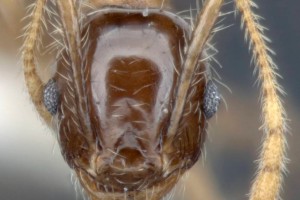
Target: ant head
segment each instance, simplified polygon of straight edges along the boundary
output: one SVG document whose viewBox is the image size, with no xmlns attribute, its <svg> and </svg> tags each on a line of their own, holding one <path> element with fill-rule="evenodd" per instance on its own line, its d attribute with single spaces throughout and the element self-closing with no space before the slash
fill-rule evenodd
<svg viewBox="0 0 300 200">
<path fill-rule="evenodd" d="M 67 50 L 62 53 L 57 63 L 57 71 L 55 81 L 51 80 L 46 86 L 44 102 L 49 111 L 53 114 L 57 112 L 59 123 L 59 138 L 63 154 L 70 166 L 76 170 L 84 186 L 94 195 L 117 192 L 123 193 L 125 189 L 129 192 L 139 191 L 146 196 L 146 190 L 155 188 L 162 196 L 168 192 L 177 181 L 178 177 L 193 165 L 198 159 L 205 136 L 206 120 L 214 114 L 219 101 L 219 97 L 215 86 L 207 80 L 205 63 L 197 62 L 194 76 L 185 101 L 176 133 L 172 135 L 168 134 L 175 105 L 179 85 L 188 42 L 191 32 L 187 23 L 174 14 L 156 9 L 149 9 L 146 16 L 143 10 L 131 10 L 119 8 L 102 9 L 90 16 L 81 34 L 83 46 L 82 51 L 82 64 L 75 77 L 74 72 L 73 61 Z"/>
</svg>

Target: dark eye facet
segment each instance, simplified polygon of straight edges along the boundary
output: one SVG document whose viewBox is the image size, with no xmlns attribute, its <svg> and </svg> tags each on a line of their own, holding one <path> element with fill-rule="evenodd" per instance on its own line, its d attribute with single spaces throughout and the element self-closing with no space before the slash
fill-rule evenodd
<svg viewBox="0 0 300 200">
<path fill-rule="evenodd" d="M 211 118 L 217 111 L 218 107 L 220 103 L 221 98 L 220 93 L 219 93 L 216 85 L 210 79 L 207 84 L 205 89 L 204 96 L 204 103 L 203 107 L 204 113 L 207 119 Z"/>
<path fill-rule="evenodd" d="M 46 85 L 45 86 L 43 96 L 43 101 L 45 106 L 49 112 L 53 115 L 55 115 L 57 111 L 59 98 L 59 94 L 57 84 L 54 79 L 50 79 Z"/>
</svg>

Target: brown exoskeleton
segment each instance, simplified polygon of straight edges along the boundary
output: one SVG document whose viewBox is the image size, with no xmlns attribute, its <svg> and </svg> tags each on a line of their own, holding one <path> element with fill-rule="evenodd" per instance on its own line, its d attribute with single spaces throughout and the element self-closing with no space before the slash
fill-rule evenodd
<svg viewBox="0 0 300 200">
<path fill-rule="evenodd" d="M 216 111 L 220 98 L 206 64 L 206 53 L 204 49 L 220 11 L 223 0 L 206 0 L 193 28 L 178 16 L 163 9 L 167 2 L 156 0 L 92 0 L 88 1 L 62 0 L 52 1 L 57 8 L 61 26 L 62 42 L 65 46 L 56 59 L 56 74 L 46 83 L 42 82 L 36 71 L 35 51 L 43 20 L 44 10 L 47 6 L 47 0 L 37 0 L 32 16 L 32 22 L 29 27 L 23 50 L 24 70 L 28 90 L 39 113 L 47 123 L 57 131 L 62 153 L 69 166 L 74 169 L 82 185 L 90 198 L 95 200 L 132 199 L 160 199 L 172 189 L 180 177 L 198 160 L 205 135 L 206 122 Z M 249 0 L 235 0 L 237 9 L 241 11 L 244 24 L 258 69 L 262 87 L 263 123 L 266 134 L 258 173 L 251 190 L 250 200 L 274 200 L 278 198 L 281 181 L 281 174 L 284 168 L 284 148 L 285 114 L 277 93 L 281 91 L 276 81 L 275 65 L 270 57 L 263 33 L 264 28 L 258 24 L 258 19 L 251 9 L 255 4 Z"/>
</svg>

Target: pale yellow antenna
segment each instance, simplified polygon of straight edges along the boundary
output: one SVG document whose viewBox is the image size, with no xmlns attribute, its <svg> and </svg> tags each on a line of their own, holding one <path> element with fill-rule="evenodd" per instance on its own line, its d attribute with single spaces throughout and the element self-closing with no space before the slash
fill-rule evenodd
<svg viewBox="0 0 300 200">
<path fill-rule="evenodd" d="M 26 35 L 26 37 L 23 48 L 23 56 L 24 74 L 27 87 L 31 98 L 37 110 L 40 115 L 45 121 L 48 125 L 51 121 L 52 117 L 44 105 L 43 100 L 43 94 L 44 84 L 39 76 L 37 72 L 36 65 L 35 52 L 38 45 L 40 34 L 42 28 L 43 18 L 44 7 L 46 4 L 46 0 L 38 0 L 34 5 L 34 9 L 32 13 L 32 19 L 31 23 L 28 28 Z"/>
<path fill-rule="evenodd" d="M 168 148 L 172 143 L 177 132 L 178 126 L 183 113 L 184 108 L 186 101 L 187 94 L 189 90 L 193 75 L 199 59 L 205 45 L 210 35 L 212 29 L 218 16 L 219 16 L 219 12 L 223 2 L 222 0 L 206 0 L 202 10 L 199 14 L 197 18 L 197 23 L 195 28 L 193 32 L 192 38 L 188 48 L 185 61 L 183 65 L 183 70 L 180 79 L 180 83 L 176 92 L 174 107 L 171 115 L 170 124 L 167 133 L 168 140 L 167 140 L 164 148 Z"/>
<path fill-rule="evenodd" d="M 261 155 L 260 155 L 258 171 L 252 186 L 250 193 L 250 200 L 278 200 L 282 182 L 282 174 L 285 169 L 285 154 L 286 142 L 285 138 L 286 126 L 285 122 L 286 115 L 279 95 L 283 92 L 277 81 L 276 67 L 269 53 L 272 52 L 266 44 L 268 40 L 264 34 L 264 27 L 260 25 L 258 19 L 259 17 L 253 13 L 252 8 L 257 6 L 252 0 L 235 0 L 237 8 L 242 14 L 242 25 L 244 26 L 246 34 L 246 38 L 249 38 L 250 47 L 252 48 L 253 57 L 258 71 L 258 78 L 261 84 L 261 93 L 263 128 L 265 134 L 263 144 Z"/>
</svg>

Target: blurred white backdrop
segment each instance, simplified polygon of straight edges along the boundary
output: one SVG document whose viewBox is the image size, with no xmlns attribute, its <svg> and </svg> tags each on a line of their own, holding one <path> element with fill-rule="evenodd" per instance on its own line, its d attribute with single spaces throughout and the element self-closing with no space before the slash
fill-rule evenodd
<svg viewBox="0 0 300 200">
<path fill-rule="evenodd" d="M 0 67 L 1 71 L 0 88 L 0 147 L 0 200 L 7 200 L 30 199 L 74 199 L 71 195 L 76 193 L 71 184 L 71 173 L 68 167 L 62 159 L 58 145 L 55 139 L 47 127 L 42 124 L 29 99 L 28 95 L 24 86 L 24 82 L 19 59 L 13 55 L 9 55 L 2 53 L 0 56 Z"/>
</svg>

